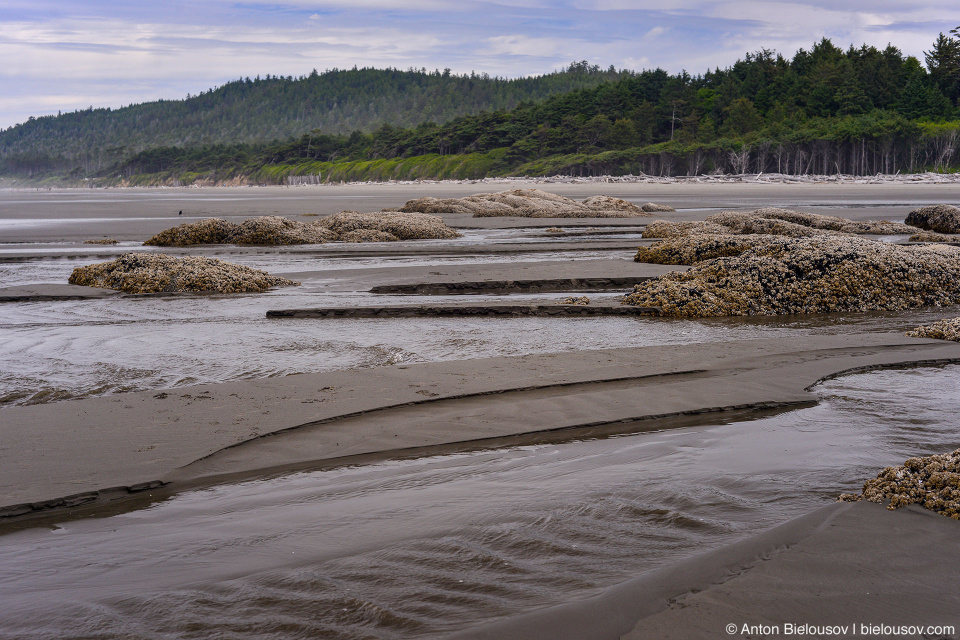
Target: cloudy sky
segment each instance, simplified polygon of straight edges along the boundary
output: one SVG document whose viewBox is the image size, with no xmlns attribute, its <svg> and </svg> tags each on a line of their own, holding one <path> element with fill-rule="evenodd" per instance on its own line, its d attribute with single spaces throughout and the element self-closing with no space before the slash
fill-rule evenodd
<svg viewBox="0 0 960 640">
<path fill-rule="evenodd" d="M 865 43 L 882 47 L 891 42 L 906 54 L 921 56 L 938 34 L 960 25 L 960 3 L 946 0 L 797 0 L 793 3 L 758 0 L 503 0 L 270 0 L 243 2 L 221 0 L 1 0 L 0 21 L 0 129 L 36 116 L 94 106 L 117 107 L 161 98 L 178 99 L 244 76 L 308 74 L 311 69 L 360 66 L 441 69 L 512 77 L 550 72 L 576 60 L 637 70 L 660 67 L 673 73 L 685 69 L 694 74 L 716 66 L 725 67 L 747 52 L 767 47 L 788 55 L 826 36 L 840 46 Z"/>
</svg>

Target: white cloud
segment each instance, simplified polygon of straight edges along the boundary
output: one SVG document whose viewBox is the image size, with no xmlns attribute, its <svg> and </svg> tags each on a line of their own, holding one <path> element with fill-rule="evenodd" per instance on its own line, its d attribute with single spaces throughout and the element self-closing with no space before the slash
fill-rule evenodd
<svg viewBox="0 0 960 640">
<path fill-rule="evenodd" d="M 487 39 L 488 47 L 481 52 L 490 55 L 528 56 L 541 57 L 553 57 L 570 49 L 571 42 L 564 40 L 529 36 L 516 34 L 512 35 L 496 36 Z"/>
<path fill-rule="evenodd" d="M 907 54 L 921 56 L 937 35 L 960 24 L 960 4 L 943 0 L 845 0 L 792 0 L 788 2 L 733 0 L 721 3 L 702 0 L 422 0 L 277 0 L 268 6 L 231 0 L 210 0 L 193 6 L 177 0 L 152 5 L 136 2 L 113 6 L 110 0 L 93 0 L 68 4 L 60 0 L 42 0 L 63 10 L 41 13 L 61 18 L 40 18 L 24 0 L 8 0 L 0 20 L 0 74 L 0 127 L 24 120 L 24 114 L 40 114 L 89 106 L 116 106 L 164 97 L 175 99 L 242 77 L 268 74 L 297 76 L 315 69 L 351 66 L 452 68 L 456 73 L 475 71 L 510 77 L 550 72 L 575 60 L 634 69 L 661 67 L 673 73 L 684 68 L 695 74 L 731 64 L 746 53 L 767 47 L 788 56 L 826 36 L 842 47 L 865 42 L 883 48 L 889 41 Z"/>
</svg>

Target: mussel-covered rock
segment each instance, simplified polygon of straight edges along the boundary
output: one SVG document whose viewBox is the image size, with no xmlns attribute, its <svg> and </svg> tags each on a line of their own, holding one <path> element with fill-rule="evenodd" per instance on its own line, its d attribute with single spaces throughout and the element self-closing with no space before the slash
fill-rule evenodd
<svg viewBox="0 0 960 640">
<path fill-rule="evenodd" d="M 960 208 L 951 205 L 942 204 L 918 208 L 910 212 L 905 221 L 907 225 L 941 233 L 960 233 Z"/>
<path fill-rule="evenodd" d="M 145 254 L 129 253 L 109 262 L 99 263 L 76 268 L 68 280 L 70 284 L 118 290 L 130 293 L 187 292 L 215 292 L 224 293 L 261 292 L 272 287 L 299 285 L 294 281 L 271 275 L 262 271 L 212 258 L 202 257 L 177 257 L 161 254 Z"/>
<path fill-rule="evenodd" d="M 680 247 L 686 255 L 678 259 L 694 265 L 688 272 L 672 272 L 637 285 L 633 293 L 622 299 L 625 304 L 660 308 L 663 315 L 682 317 L 702 317 L 748 315 L 771 315 L 844 311 L 896 310 L 925 306 L 937 306 L 960 303 L 960 249 L 948 245 L 902 246 L 851 236 L 821 236 L 810 238 L 791 238 L 779 236 L 728 236 L 705 235 L 666 240 L 645 250 L 652 253 L 658 251 L 658 245 L 688 241 Z M 740 251 L 738 255 L 697 260 L 700 256 L 711 256 L 721 251 Z"/>
<path fill-rule="evenodd" d="M 917 504 L 951 518 L 960 520 L 960 449 L 947 454 L 908 458 L 903 465 L 887 467 L 881 471 L 875 479 L 869 480 L 864 484 L 861 494 L 842 494 L 838 499 L 852 502 L 862 500 L 878 503 L 889 502 L 888 508 L 892 510 L 911 504 Z"/>
</svg>

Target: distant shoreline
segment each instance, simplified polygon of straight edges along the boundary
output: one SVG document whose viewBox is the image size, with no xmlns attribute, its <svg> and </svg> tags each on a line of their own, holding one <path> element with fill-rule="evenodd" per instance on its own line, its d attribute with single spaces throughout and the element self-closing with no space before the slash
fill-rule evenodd
<svg viewBox="0 0 960 640">
<path fill-rule="evenodd" d="M 562 175 L 535 177 L 525 176 L 501 177 L 491 177 L 479 179 L 406 180 L 334 182 L 295 185 L 226 183 L 216 184 L 194 184 L 186 186 L 154 185 L 106 186 L 6 186 L 0 176 L 0 192 L 27 191 L 84 190 L 158 189 L 181 190 L 235 188 L 281 188 L 288 189 L 354 186 L 395 185 L 458 185 L 477 184 L 516 185 L 585 184 L 807 184 L 813 185 L 834 184 L 856 184 L 860 185 L 877 184 L 960 184 L 960 173 L 941 173 L 925 172 L 914 174 L 879 174 L 872 176 L 858 176 L 845 174 L 823 175 L 812 174 L 800 175 L 771 173 L 753 174 L 728 174 L 681 176 L 626 175 L 578 176 Z"/>
</svg>

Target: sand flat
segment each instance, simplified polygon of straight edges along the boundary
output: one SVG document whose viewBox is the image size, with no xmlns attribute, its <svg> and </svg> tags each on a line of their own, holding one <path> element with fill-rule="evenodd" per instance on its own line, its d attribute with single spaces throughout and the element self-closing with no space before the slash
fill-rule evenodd
<svg viewBox="0 0 960 640">
<path fill-rule="evenodd" d="M 132 393 L 4 409 L 4 446 L 0 451 L 0 507 L 38 503 L 70 495 L 168 480 L 194 483 L 200 478 L 254 474 L 267 469 L 297 468 L 350 456 L 377 454 L 385 458 L 402 450 L 481 441 L 557 429 L 691 413 L 813 401 L 814 396 L 805 389 L 820 379 L 850 369 L 905 363 L 960 361 L 960 343 L 908 338 L 896 333 L 872 333 L 660 347 L 648 347 L 403 365 Z M 563 389 L 563 394 L 543 394 L 539 387 L 588 383 L 586 387 Z M 639 382 L 651 376 L 664 376 L 651 384 Z M 515 412 L 516 403 L 528 403 L 522 412 Z M 259 437 L 280 431 L 287 433 L 270 438 Z M 7 510 L 8 515 L 24 513 L 22 509 Z"/>
</svg>

